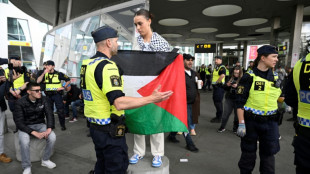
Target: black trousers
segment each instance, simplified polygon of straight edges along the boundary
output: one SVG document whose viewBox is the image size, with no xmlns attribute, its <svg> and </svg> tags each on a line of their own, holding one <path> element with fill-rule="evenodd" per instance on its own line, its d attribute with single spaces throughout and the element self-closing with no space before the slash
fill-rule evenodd
<svg viewBox="0 0 310 174">
<path fill-rule="evenodd" d="M 64 105 L 62 95 L 60 93 L 56 93 L 52 95 L 46 95 L 46 97 L 50 100 L 51 104 L 52 110 L 54 110 L 54 102 L 57 110 L 57 112 L 58 116 L 60 125 L 62 126 L 60 127 L 65 127 L 65 120 Z"/>
<path fill-rule="evenodd" d="M 224 92 L 225 94 L 224 88 L 219 86 L 213 85 L 213 98 L 214 104 L 216 108 L 216 118 L 220 119 L 222 118 L 223 110 L 223 104 Z"/>
<path fill-rule="evenodd" d="M 118 138 L 112 138 L 108 132 L 104 132 L 99 130 L 96 130 L 91 127 L 90 128 L 90 132 L 95 148 L 97 160 L 95 167 L 95 174 L 126 174 L 127 169 L 129 164 L 128 153 L 128 149 L 125 136 Z"/>
<path fill-rule="evenodd" d="M 310 165 L 309 167 L 310 161 L 310 128 L 299 126 L 298 130 L 297 131 L 297 136 L 294 137 L 292 145 L 294 146 L 294 152 L 295 154 L 294 163 L 296 166 L 296 174 L 306 174 L 310 172 Z"/>
<path fill-rule="evenodd" d="M 265 122 L 259 122 L 255 120 L 245 120 L 246 130 L 246 134 L 241 140 L 241 149 L 242 153 L 238 165 L 240 169 L 240 174 L 251 174 L 255 166 L 257 146 L 257 141 L 259 140 L 260 167 L 259 169 L 262 174 L 275 174 L 275 159 L 274 155 L 280 150 L 279 139 L 279 135 L 278 122 L 272 120 L 268 120 Z"/>
</svg>

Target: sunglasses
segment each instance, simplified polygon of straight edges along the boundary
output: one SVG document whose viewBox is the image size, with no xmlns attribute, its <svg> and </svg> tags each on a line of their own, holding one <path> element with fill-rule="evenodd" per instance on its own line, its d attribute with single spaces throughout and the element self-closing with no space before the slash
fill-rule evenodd
<svg viewBox="0 0 310 174">
<path fill-rule="evenodd" d="M 31 90 L 31 91 L 35 91 L 37 93 L 41 93 L 41 90 L 39 89 L 35 90 Z"/>
</svg>

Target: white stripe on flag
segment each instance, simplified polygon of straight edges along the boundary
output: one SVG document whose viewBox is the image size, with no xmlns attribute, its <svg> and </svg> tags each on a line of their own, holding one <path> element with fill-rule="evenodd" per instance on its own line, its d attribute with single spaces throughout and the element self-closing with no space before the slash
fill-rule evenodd
<svg viewBox="0 0 310 174">
<path fill-rule="evenodd" d="M 137 97 L 143 97 L 136 91 L 138 90 L 142 87 L 149 83 L 157 77 L 158 76 L 131 76 L 123 75 L 124 84 L 124 88 L 123 92 L 124 92 L 126 96 Z"/>
</svg>

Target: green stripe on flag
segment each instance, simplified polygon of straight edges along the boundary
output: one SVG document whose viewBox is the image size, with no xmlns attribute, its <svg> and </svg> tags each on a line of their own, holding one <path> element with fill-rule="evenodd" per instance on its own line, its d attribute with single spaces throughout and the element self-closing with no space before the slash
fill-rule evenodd
<svg viewBox="0 0 310 174">
<path fill-rule="evenodd" d="M 130 133 L 147 135 L 152 134 L 154 134 L 164 132 L 186 132 L 188 131 L 186 125 L 177 118 L 168 112 L 164 109 L 152 103 L 136 109 L 126 110 L 125 109 L 126 121 L 126 125 L 128 126 Z"/>
</svg>

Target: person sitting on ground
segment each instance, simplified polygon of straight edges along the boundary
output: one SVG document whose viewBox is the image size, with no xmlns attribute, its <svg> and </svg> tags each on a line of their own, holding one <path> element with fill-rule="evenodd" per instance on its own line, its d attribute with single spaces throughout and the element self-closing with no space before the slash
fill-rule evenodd
<svg viewBox="0 0 310 174">
<path fill-rule="evenodd" d="M 56 135 L 52 130 L 54 127 L 55 122 L 53 112 L 49 102 L 46 98 L 41 96 L 40 84 L 31 82 L 27 84 L 27 95 L 18 100 L 16 104 L 15 109 L 13 116 L 14 121 L 18 129 L 19 137 L 19 141 L 21 153 L 21 162 L 23 170 L 24 168 L 23 174 L 31 174 L 30 146 L 30 139 L 31 135 L 39 139 L 46 139 L 46 146 L 42 158 L 41 165 L 50 169 L 55 168 L 56 164 L 49 160 L 56 140 Z"/>
<path fill-rule="evenodd" d="M 84 105 L 82 98 L 81 90 L 76 86 L 78 85 L 72 84 L 71 87 L 71 89 L 64 95 L 63 100 L 65 107 L 65 117 L 68 117 L 69 115 L 69 106 L 71 103 L 72 113 L 72 118 L 68 121 L 71 122 L 76 122 L 77 120 L 77 106 L 83 107 Z"/>
</svg>

